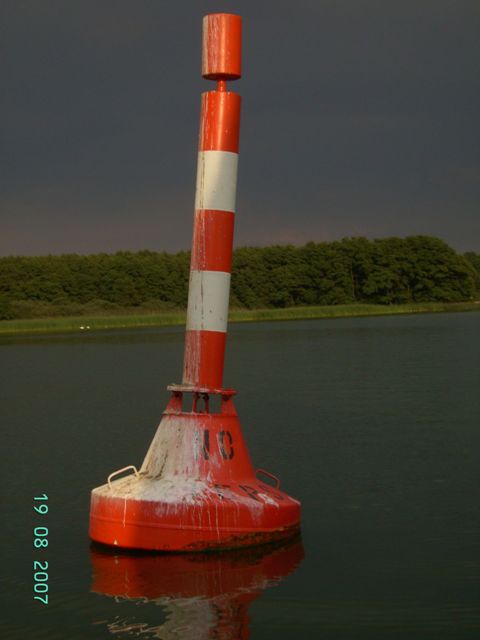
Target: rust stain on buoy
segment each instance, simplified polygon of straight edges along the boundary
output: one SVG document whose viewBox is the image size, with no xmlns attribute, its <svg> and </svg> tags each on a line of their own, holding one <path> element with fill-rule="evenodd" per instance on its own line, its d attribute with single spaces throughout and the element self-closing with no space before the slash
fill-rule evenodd
<svg viewBox="0 0 480 640">
<path fill-rule="evenodd" d="M 300 503 L 280 490 L 280 482 L 271 473 L 253 468 L 233 401 L 234 390 L 222 388 L 231 270 L 240 120 L 240 95 L 226 90 L 226 80 L 237 79 L 241 73 L 241 17 L 229 14 L 212 14 L 204 18 L 203 37 L 203 76 L 217 81 L 217 90 L 203 93 L 202 98 L 194 224 L 182 385 L 169 385 L 171 398 L 140 470 L 131 465 L 111 474 L 106 484 L 91 491 L 90 536 L 95 541 L 120 547 L 169 551 L 187 551 L 251 546 L 290 536 L 298 531 L 300 524 Z M 212 398 L 219 398 L 220 408 L 216 411 L 212 409 Z M 113 480 L 115 476 L 130 469 L 135 473 Z"/>
</svg>

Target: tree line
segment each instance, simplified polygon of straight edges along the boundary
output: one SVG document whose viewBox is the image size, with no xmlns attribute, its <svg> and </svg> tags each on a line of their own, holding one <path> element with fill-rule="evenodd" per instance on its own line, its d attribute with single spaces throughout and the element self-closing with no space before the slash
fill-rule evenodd
<svg viewBox="0 0 480 640">
<path fill-rule="evenodd" d="M 329 305 L 355 303 L 392 304 L 429 301 L 452 302 L 470 300 L 480 293 L 480 254 L 470 252 L 464 255 L 458 254 L 442 240 L 427 236 L 370 240 L 360 237 L 333 242 L 309 243 L 299 247 L 290 245 L 239 248 L 234 251 L 230 306 L 244 308 L 283 307 L 298 305 Z M 99 254 L 83 256 L 73 254 L 32 257 L 13 256 L 0 258 L 0 319 L 5 319 L 129 310 L 161 310 L 185 308 L 187 303 L 190 254 L 184 251 L 173 254 L 149 251 L 129 252 L 120 251 L 114 254 Z"/>
</svg>

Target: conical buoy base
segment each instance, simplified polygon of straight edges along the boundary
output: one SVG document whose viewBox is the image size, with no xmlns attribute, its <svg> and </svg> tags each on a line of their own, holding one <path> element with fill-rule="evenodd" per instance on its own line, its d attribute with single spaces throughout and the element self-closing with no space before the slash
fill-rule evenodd
<svg viewBox="0 0 480 640">
<path fill-rule="evenodd" d="M 108 482 L 92 491 L 90 518 L 90 537 L 100 543 L 127 548 L 166 551 L 188 551 L 233 548 L 256 545 L 291 536 L 300 529 L 300 503 L 279 489 L 279 482 L 275 479 L 276 487 L 260 480 L 259 475 L 274 477 L 263 470 L 254 471 L 244 442 L 238 417 L 233 404 L 232 391 L 216 390 L 221 399 L 220 412 L 213 413 L 209 411 L 210 391 L 171 386 L 173 393 L 140 471 L 117 480 Z M 192 411 L 183 411 L 184 391 L 193 392 Z"/>
</svg>

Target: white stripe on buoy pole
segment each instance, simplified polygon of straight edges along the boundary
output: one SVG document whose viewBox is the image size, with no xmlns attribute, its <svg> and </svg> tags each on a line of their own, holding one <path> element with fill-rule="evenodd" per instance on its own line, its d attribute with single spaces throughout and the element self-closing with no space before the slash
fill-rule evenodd
<svg viewBox="0 0 480 640">
<path fill-rule="evenodd" d="M 190 274 L 189 295 L 187 318 L 187 330 L 205 330 L 225 333 L 227 329 L 230 280 L 230 273 L 218 271 L 201 271 L 191 270 Z"/>
<path fill-rule="evenodd" d="M 238 154 L 224 151 L 200 151 L 198 155 L 195 210 L 204 209 L 235 212 L 235 204 L 237 177 Z"/>
</svg>

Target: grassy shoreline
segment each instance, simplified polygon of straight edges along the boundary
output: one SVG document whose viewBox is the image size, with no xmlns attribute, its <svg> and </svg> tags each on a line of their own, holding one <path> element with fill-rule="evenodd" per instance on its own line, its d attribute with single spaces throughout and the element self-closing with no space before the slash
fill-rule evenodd
<svg viewBox="0 0 480 640">
<path fill-rule="evenodd" d="M 397 315 L 402 314 L 480 311 L 480 301 L 476 302 L 446 303 L 417 303 L 394 305 L 357 304 L 324 306 L 291 307 L 278 309 L 234 309 L 229 313 L 229 322 L 250 322 L 352 317 L 380 315 Z M 180 310 L 163 312 L 126 313 L 111 315 L 75 316 L 9 320 L 0 321 L 0 335 L 24 333 L 38 333 L 69 332 L 88 330 L 99 330 L 125 328 L 152 327 L 184 325 L 186 313 Z"/>
</svg>

